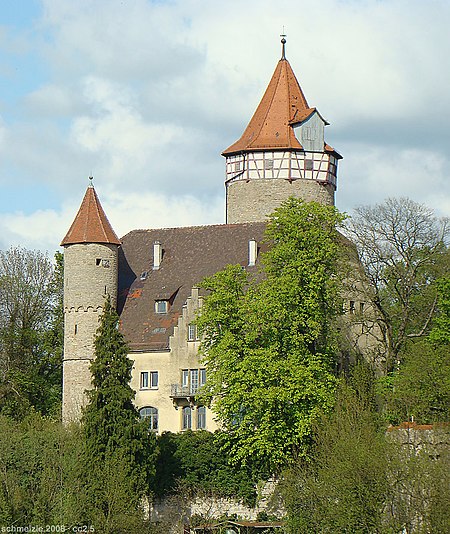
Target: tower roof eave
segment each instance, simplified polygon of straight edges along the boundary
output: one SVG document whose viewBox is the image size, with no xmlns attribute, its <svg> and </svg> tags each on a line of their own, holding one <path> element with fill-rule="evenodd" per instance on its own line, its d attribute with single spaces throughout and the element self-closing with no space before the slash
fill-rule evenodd
<svg viewBox="0 0 450 534">
<path fill-rule="evenodd" d="M 76 216 L 69 230 L 61 243 L 61 246 L 84 243 L 100 243 L 120 245 L 121 243 L 108 220 L 93 186 L 89 186 L 86 192 Z"/>
</svg>

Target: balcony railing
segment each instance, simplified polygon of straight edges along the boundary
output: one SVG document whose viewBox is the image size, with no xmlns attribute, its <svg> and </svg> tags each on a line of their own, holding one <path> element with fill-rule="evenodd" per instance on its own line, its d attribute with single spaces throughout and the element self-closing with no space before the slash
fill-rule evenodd
<svg viewBox="0 0 450 534">
<path fill-rule="evenodd" d="M 191 385 L 171 384 L 171 398 L 182 398 L 191 397 L 195 395 L 199 392 L 201 386 L 197 385 Z"/>
</svg>

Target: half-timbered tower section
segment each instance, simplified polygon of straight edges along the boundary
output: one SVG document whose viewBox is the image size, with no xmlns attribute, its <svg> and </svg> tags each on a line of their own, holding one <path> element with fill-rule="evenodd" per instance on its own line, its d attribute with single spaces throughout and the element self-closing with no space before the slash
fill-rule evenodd
<svg viewBox="0 0 450 534">
<path fill-rule="evenodd" d="M 261 221 L 286 199 L 291 196 L 333 205 L 337 182 L 337 170 L 338 160 L 343 158 L 324 141 L 324 128 L 328 123 L 315 108 L 310 108 L 292 69 L 285 56 L 285 40 L 282 39 L 282 55 L 263 97 L 241 138 L 223 152 L 226 159 L 226 211 L 227 223 Z"/>
</svg>

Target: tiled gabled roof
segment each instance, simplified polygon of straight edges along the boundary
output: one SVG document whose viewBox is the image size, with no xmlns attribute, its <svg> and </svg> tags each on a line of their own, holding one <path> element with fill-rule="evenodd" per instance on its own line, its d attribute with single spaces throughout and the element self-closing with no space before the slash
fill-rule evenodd
<svg viewBox="0 0 450 534">
<path fill-rule="evenodd" d="M 248 241 L 255 238 L 259 247 L 266 249 L 266 245 L 261 245 L 266 223 L 246 223 L 244 224 L 203 226 L 197 227 L 139 230 L 132 231 L 122 238 L 122 246 L 119 250 L 119 287 L 118 310 L 120 314 L 121 328 L 132 351 L 157 351 L 169 349 L 169 336 L 171 336 L 193 287 L 198 286 L 203 279 L 221 270 L 228 264 L 240 264 L 251 273 L 256 273 L 257 267 L 248 267 Z M 163 252 L 161 264 L 159 270 L 153 270 L 153 246 L 154 242 L 160 242 Z M 156 313 L 155 304 L 156 300 L 167 300 L 169 304 L 167 313 Z"/>
<path fill-rule="evenodd" d="M 295 136 L 292 125 L 303 122 L 317 110 L 309 107 L 302 90 L 288 61 L 283 57 L 278 63 L 270 82 L 260 103 L 241 138 L 222 153 L 224 156 L 243 151 L 277 149 L 302 149 L 301 145 Z"/>
<path fill-rule="evenodd" d="M 120 241 L 111 226 L 101 205 L 97 195 L 93 186 L 89 185 L 78 212 L 69 230 L 61 243 L 61 246 L 80 243 L 104 243 L 120 245 Z"/>
</svg>

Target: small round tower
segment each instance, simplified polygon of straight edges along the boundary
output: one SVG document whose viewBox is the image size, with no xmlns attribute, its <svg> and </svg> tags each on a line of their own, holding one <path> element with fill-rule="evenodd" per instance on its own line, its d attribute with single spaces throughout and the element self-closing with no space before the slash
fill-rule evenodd
<svg viewBox="0 0 450 534">
<path fill-rule="evenodd" d="M 292 69 L 285 56 L 285 40 L 283 35 L 282 44 L 282 55 L 261 101 L 241 138 L 222 153 L 226 160 L 226 220 L 227 224 L 262 221 L 285 200 L 291 196 L 328 205 L 334 205 L 334 196 L 337 184 L 337 163 L 343 157 L 324 141 L 324 127 L 328 124 L 315 108 L 310 108 Z"/>
<path fill-rule="evenodd" d="M 90 362 L 95 356 L 93 341 L 106 298 L 109 294 L 114 307 L 117 301 L 118 275 L 118 251 L 120 243 L 104 212 L 92 183 L 87 190 L 75 219 L 61 244 L 64 248 L 64 338 L 62 419 L 65 424 L 79 420 L 87 399 L 85 391 L 91 388 Z"/>
</svg>

